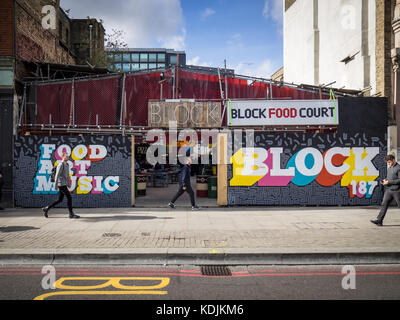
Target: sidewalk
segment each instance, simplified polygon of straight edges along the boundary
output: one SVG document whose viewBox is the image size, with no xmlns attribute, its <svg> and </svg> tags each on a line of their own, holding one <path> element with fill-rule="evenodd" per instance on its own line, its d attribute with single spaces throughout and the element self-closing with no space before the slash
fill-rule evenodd
<svg viewBox="0 0 400 320">
<path fill-rule="evenodd" d="M 146 209 L 142 208 L 110 209 L 76 209 L 75 213 L 81 216 L 81 219 L 68 219 L 67 209 L 55 209 L 49 212 L 49 219 L 44 218 L 40 209 L 9 209 L 0 213 L 0 264 L 13 263 L 81 263 L 180 264 L 275 264 L 396 263 L 400 263 L 400 209 L 390 207 L 383 227 L 378 227 L 369 222 L 377 217 L 378 207 L 322 207 L 312 208 L 254 207 L 206 208 L 199 211 L 192 211 L 187 207 L 178 207 L 174 210 L 167 208 Z"/>
</svg>

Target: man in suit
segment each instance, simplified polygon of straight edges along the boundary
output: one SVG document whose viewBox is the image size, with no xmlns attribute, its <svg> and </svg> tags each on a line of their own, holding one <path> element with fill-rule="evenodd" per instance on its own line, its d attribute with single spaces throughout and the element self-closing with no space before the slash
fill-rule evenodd
<svg viewBox="0 0 400 320">
<path fill-rule="evenodd" d="M 387 174 L 387 178 L 380 183 L 385 186 L 385 190 L 384 197 L 382 203 L 382 207 L 376 220 L 371 220 L 372 223 L 378 226 L 382 226 L 390 202 L 394 199 L 400 208 L 400 165 L 396 161 L 394 155 L 389 155 L 384 158 L 388 166 Z"/>
<path fill-rule="evenodd" d="M 195 203 L 195 197 L 193 189 L 192 190 L 190 179 L 191 175 L 191 171 L 190 167 L 191 163 L 191 158 L 187 156 L 186 164 L 184 165 L 180 174 L 179 181 L 179 189 L 177 193 L 174 197 L 169 204 L 170 209 L 171 208 L 175 208 L 174 204 L 177 199 L 186 192 L 190 195 L 192 210 L 198 210 L 199 208 Z"/>
</svg>

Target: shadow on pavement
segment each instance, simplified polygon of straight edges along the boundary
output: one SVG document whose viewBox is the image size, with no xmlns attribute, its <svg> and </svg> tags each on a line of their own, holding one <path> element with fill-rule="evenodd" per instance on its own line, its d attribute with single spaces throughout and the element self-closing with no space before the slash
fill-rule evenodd
<svg viewBox="0 0 400 320">
<path fill-rule="evenodd" d="M 113 221 L 132 220 L 146 220 L 157 219 L 162 220 L 175 219 L 172 217 L 167 217 L 147 216 L 108 216 L 82 217 L 81 215 L 81 219 L 78 220 L 83 220 L 89 222 Z"/>
<path fill-rule="evenodd" d="M 6 227 L 0 227 L 0 232 L 8 233 L 13 232 L 18 232 L 32 230 L 37 230 L 41 228 L 39 228 L 28 226 L 8 226 Z"/>
</svg>

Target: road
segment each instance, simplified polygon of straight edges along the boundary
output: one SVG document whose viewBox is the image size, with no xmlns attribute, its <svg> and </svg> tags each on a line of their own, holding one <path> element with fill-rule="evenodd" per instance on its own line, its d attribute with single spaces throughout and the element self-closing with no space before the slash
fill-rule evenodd
<svg viewBox="0 0 400 320">
<path fill-rule="evenodd" d="M 52 266 L 2 265 L 0 269 L 0 300 L 64 300 L 68 299 L 85 300 L 113 300 L 117 299 L 142 300 L 282 300 L 293 299 L 297 300 L 334 299 L 346 300 L 361 299 L 400 299 L 400 265 L 367 265 L 350 267 L 346 269 L 341 266 L 243 266 L 229 267 L 230 276 L 209 276 L 202 274 L 200 266 L 118 266 L 58 265 Z M 54 284 L 56 288 L 50 288 Z"/>
</svg>

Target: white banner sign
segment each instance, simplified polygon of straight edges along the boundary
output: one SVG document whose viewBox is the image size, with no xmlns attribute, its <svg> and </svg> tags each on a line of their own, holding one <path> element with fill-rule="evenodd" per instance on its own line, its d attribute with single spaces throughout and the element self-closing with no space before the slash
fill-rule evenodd
<svg viewBox="0 0 400 320">
<path fill-rule="evenodd" d="M 228 125 L 233 126 L 263 126 L 320 125 L 337 125 L 339 120 L 338 109 L 338 100 L 230 100 L 228 106 Z"/>
</svg>

